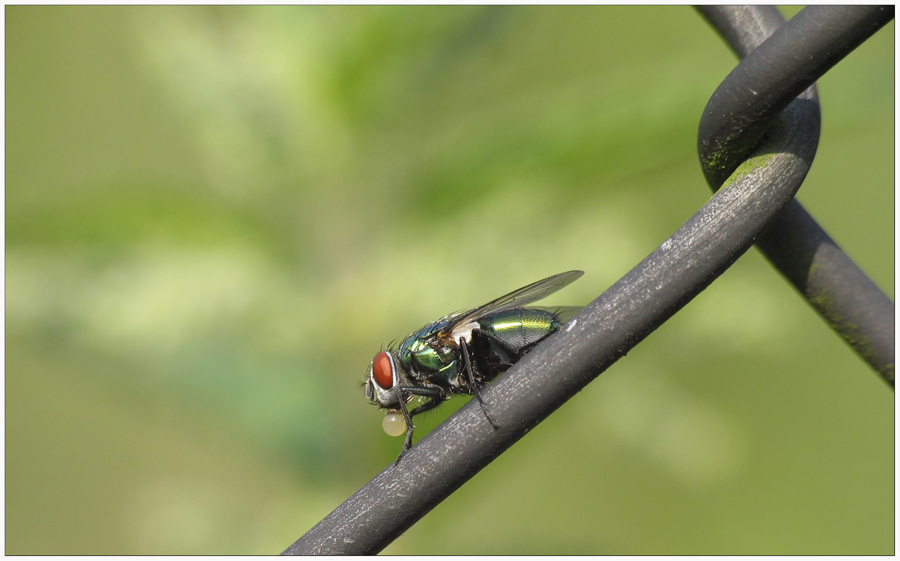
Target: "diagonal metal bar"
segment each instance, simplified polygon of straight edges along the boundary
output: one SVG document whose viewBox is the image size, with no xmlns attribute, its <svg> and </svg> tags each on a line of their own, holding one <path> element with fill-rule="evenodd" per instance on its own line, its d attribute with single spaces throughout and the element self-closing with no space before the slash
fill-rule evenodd
<svg viewBox="0 0 900 561">
<path fill-rule="evenodd" d="M 705 175 L 713 190 L 718 189 L 724 179 L 760 140 L 774 117 L 786 101 L 822 75 L 858 44 L 857 37 L 875 32 L 893 18 L 894 6 L 812 6 L 801 11 L 785 26 L 779 29 L 781 17 L 774 7 L 739 7 L 706 6 L 697 8 L 729 43 L 735 52 L 744 59 L 716 90 L 704 112 L 698 133 L 698 150 Z M 894 382 L 894 304 L 837 245 L 797 201 L 791 201 L 756 243 L 762 252 L 834 330 L 893 388 Z M 789 57 L 782 56 L 786 43 L 792 46 Z"/>
<path fill-rule="evenodd" d="M 590 382 L 687 303 L 744 253 L 793 197 L 809 170 L 817 145 L 819 130 L 819 109 L 813 92 L 807 90 L 783 110 L 766 138 L 709 201 L 670 238 L 551 337 L 492 384 L 482 393 L 500 427 L 495 430 L 482 412 L 476 400 L 472 400 L 414 446 L 397 464 L 392 464 L 287 549 L 285 554 L 361 554 L 378 552 Z M 860 44 L 870 33 L 855 38 Z"/>
</svg>

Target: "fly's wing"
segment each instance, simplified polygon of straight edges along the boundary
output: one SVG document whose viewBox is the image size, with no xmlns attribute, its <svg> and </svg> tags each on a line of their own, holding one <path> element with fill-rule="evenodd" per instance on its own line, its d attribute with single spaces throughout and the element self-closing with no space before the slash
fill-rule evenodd
<svg viewBox="0 0 900 561">
<path fill-rule="evenodd" d="M 541 299 L 563 288 L 583 275 L 583 271 L 575 270 L 554 275 L 533 283 L 494 300 L 467 313 L 447 327 L 444 331 L 449 331 L 457 325 L 463 325 L 486 315 L 516 307 L 520 307 Z"/>
</svg>

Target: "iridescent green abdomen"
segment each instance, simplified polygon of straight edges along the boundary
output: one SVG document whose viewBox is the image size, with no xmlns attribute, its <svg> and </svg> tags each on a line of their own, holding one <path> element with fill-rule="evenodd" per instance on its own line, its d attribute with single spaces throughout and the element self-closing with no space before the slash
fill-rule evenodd
<svg viewBox="0 0 900 561">
<path fill-rule="evenodd" d="M 500 340 L 516 352 L 535 344 L 559 328 L 560 322 L 557 314 L 547 310 L 528 308 L 514 308 L 479 319 L 480 329 Z"/>
</svg>

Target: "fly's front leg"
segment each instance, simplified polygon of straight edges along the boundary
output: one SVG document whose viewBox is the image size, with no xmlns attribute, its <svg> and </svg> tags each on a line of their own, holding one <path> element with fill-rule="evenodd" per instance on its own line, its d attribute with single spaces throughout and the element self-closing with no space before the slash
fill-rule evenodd
<svg viewBox="0 0 900 561">
<path fill-rule="evenodd" d="M 487 406 L 481 395 L 480 387 L 475 381 L 468 348 L 468 344 L 464 338 L 459 338 L 459 344 L 462 352 L 464 363 L 464 367 L 469 385 L 473 390 L 481 406 L 483 413 L 495 429 L 500 429 L 500 424 L 496 422 L 490 414 Z"/>
<path fill-rule="evenodd" d="M 400 408 L 404 418 L 407 428 L 404 443 L 398 456 L 395 462 L 399 462 L 400 459 L 411 446 L 411 444 L 414 427 L 412 423 L 411 416 L 407 409 L 405 399 L 400 398 Z"/>
<path fill-rule="evenodd" d="M 443 401 L 446 396 L 446 392 L 441 388 L 436 386 L 416 387 L 410 387 L 402 386 L 399 388 L 401 393 L 400 408 L 407 426 L 406 434 L 403 446 L 396 462 L 400 460 L 407 450 L 411 447 L 414 428 L 412 417 L 436 407 Z M 404 394 L 410 394 L 425 397 L 430 400 L 409 412 L 406 406 L 406 399 L 403 399 Z"/>
</svg>

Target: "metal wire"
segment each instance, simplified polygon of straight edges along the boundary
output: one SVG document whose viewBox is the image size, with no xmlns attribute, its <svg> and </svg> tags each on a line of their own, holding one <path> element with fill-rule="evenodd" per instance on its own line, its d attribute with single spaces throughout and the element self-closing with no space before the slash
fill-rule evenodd
<svg viewBox="0 0 900 561">
<path fill-rule="evenodd" d="M 738 55 L 746 57 L 719 86 L 704 111 L 698 134 L 698 150 L 707 180 L 714 191 L 760 139 L 781 110 L 807 85 L 818 78 L 858 45 L 857 37 L 875 32 L 893 18 L 894 6 L 813 6 L 804 9 L 778 30 L 780 15 L 773 6 L 739 7 L 705 6 L 697 9 L 726 39 Z M 758 240 L 757 245 L 762 252 L 834 330 L 893 388 L 894 382 L 894 304 L 837 245 L 797 201 L 792 201 Z M 790 56 L 782 56 L 786 43 L 791 45 Z"/>
<path fill-rule="evenodd" d="M 374 554 L 384 547 L 616 361 L 706 287 L 747 249 L 792 199 L 809 170 L 817 145 L 819 133 L 819 108 L 813 90 L 806 90 L 780 113 L 760 144 L 749 155 L 750 165 L 739 166 L 709 202 L 648 257 L 486 389 L 482 394 L 500 428 L 496 430 L 482 413 L 478 400 L 472 400 L 420 441 L 396 464 L 392 464 L 293 544 L 284 554 Z M 797 37 L 788 33 L 772 52 L 772 57 L 790 57 Z M 875 30 L 858 30 L 848 42 L 859 44 Z M 861 11 L 851 11 L 846 17 L 861 17 Z M 755 25 L 769 25 L 765 15 Z M 740 38 L 745 32 L 736 30 L 733 35 Z"/>
</svg>

